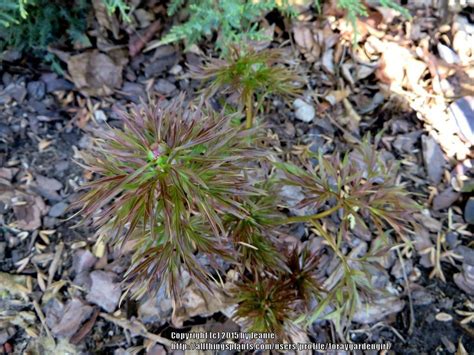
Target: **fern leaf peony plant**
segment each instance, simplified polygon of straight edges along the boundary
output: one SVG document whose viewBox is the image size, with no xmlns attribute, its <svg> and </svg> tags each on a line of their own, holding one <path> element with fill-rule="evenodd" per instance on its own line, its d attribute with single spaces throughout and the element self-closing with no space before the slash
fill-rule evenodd
<svg viewBox="0 0 474 355">
<path fill-rule="evenodd" d="M 134 295 L 139 296 L 148 290 L 156 290 L 165 279 L 176 297 L 180 274 L 183 267 L 199 285 L 209 285 L 209 275 L 197 259 L 196 252 L 207 255 L 213 260 L 217 256 L 232 261 L 232 246 L 226 236 L 224 217 L 246 218 L 248 214 L 243 202 L 250 197 L 263 194 L 261 190 L 252 186 L 247 177 L 245 163 L 250 160 L 254 161 L 264 156 L 264 152 L 249 146 L 247 138 L 253 135 L 251 131 L 240 132 L 231 128 L 227 118 L 201 106 L 183 108 L 183 95 L 168 103 L 162 102 L 155 105 L 135 107 L 130 114 L 122 113 L 124 129 L 113 129 L 98 141 L 92 152 L 82 156 L 86 167 L 98 175 L 98 179 L 84 186 L 88 191 L 76 204 L 82 207 L 80 212 L 87 219 L 93 218 L 99 234 L 112 235 L 113 241 L 121 245 L 132 239 L 135 251 L 132 265 L 126 276 L 131 285 L 148 285 L 137 289 Z"/>
<path fill-rule="evenodd" d="M 239 48 L 234 46 L 230 48 L 230 54 L 224 59 L 212 58 L 203 68 L 192 68 L 194 78 L 203 80 L 207 86 L 204 91 L 205 96 L 212 97 L 217 93 L 230 94 L 237 94 L 240 105 L 244 108 L 246 115 L 246 128 L 252 128 L 256 109 L 260 109 L 264 99 L 269 95 L 274 94 L 285 98 L 294 97 L 300 94 L 305 81 L 300 73 L 290 67 L 291 63 L 287 60 L 288 56 L 283 49 L 274 48 L 257 51 L 249 47 Z"/>
<path fill-rule="evenodd" d="M 185 104 L 183 95 L 172 100 L 134 107 L 129 113 L 122 112 L 123 129 L 111 129 L 99 138 L 90 152 L 82 154 L 83 166 L 96 174 L 96 180 L 84 185 L 86 191 L 76 203 L 80 208 L 79 214 L 98 228 L 98 235 L 109 236 L 116 245 L 127 245 L 133 252 L 131 265 L 125 276 L 127 288 L 137 298 L 164 285 L 177 302 L 181 298 L 180 279 L 186 270 L 193 282 L 204 290 L 211 290 L 218 285 L 212 271 L 222 268 L 222 260 L 230 262 L 224 273 L 232 269 L 238 279 L 226 281 L 228 294 L 237 305 L 234 317 L 249 332 L 274 332 L 281 339 L 288 339 L 292 331 L 317 319 L 329 305 L 337 309 L 329 316 L 335 322 L 338 334 L 342 334 L 341 318 L 349 319 L 361 301 L 371 290 L 370 277 L 364 271 L 373 269 L 370 255 L 357 257 L 344 253 L 357 227 L 382 238 L 390 228 L 400 235 L 409 230 L 410 214 L 417 206 L 397 182 L 395 166 L 385 162 L 368 140 L 341 159 L 336 153 L 331 158 L 319 155 L 317 166 L 300 167 L 289 163 L 278 162 L 268 149 L 256 143 L 265 139 L 254 129 L 238 130 L 231 125 L 232 117 L 208 109 L 203 105 Z M 307 222 L 313 233 L 323 239 L 325 247 L 341 266 L 340 278 L 319 280 L 320 251 L 312 251 L 307 242 L 296 241 L 294 246 L 288 248 L 284 224 Z M 299 207 L 309 206 L 323 211 L 314 214 L 288 217 L 278 208 L 287 207 L 278 191 L 284 185 L 297 186 L 306 194 Z M 328 231 L 325 218 L 332 218 L 334 228 Z M 378 256 L 383 250 L 383 246 L 373 251 L 373 256 Z"/>
</svg>

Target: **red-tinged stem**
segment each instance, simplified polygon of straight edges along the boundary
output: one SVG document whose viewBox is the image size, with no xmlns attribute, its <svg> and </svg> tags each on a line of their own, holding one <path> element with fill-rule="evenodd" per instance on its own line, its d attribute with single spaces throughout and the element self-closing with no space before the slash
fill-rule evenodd
<svg viewBox="0 0 474 355">
<path fill-rule="evenodd" d="M 289 217 L 283 220 L 277 221 L 276 224 L 287 224 L 305 222 L 309 222 L 313 220 L 320 219 L 328 216 L 340 209 L 341 208 L 340 204 L 335 206 L 325 211 L 316 214 L 301 216 L 295 216 Z"/>
</svg>

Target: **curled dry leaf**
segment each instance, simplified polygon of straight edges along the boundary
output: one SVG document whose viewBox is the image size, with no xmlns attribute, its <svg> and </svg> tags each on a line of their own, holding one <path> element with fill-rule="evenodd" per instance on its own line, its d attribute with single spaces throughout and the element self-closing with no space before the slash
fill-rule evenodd
<svg viewBox="0 0 474 355">
<path fill-rule="evenodd" d="M 250 46 L 256 50 L 256 51 L 260 51 L 265 49 L 269 47 L 274 37 L 275 29 L 275 24 L 272 24 L 264 29 L 262 32 L 262 40 L 249 41 Z"/>
<path fill-rule="evenodd" d="M 322 68 L 328 73 L 334 75 L 335 73 L 334 55 L 334 51 L 333 49 L 329 49 L 324 52 L 324 53 L 322 57 Z"/>
<path fill-rule="evenodd" d="M 310 51 L 312 47 L 314 42 L 311 30 L 307 26 L 298 25 L 293 28 L 294 38 L 298 46 L 302 49 L 306 51 Z"/>
<path fill-rule="evenodd" d="M 387 43 L 382 45 L 378 45 L 377 49 L 382 51 L 382 55 L 379 67 L 376 73 L 378 79 L 385 83 L 398 86 L 400 87 L 405 86 L 416 89 L 420 86 L 419 81 L 423 74 L 427 68 L 426 64 L 416 59 L 410 50 L 395 43 Z M 407 81 L 405 85 L 405 80 Z"/>
<path fill-rule="evenodd" d="M 297 45 L 299 49 L 304 55 L 307 62 L 311 63 L 315 62 L 320 59 L 321 54 L 322 50 L 322 44 L 324 36 L 321 30 L 312 29 L 308 27 L 301 24 L 297 24 L 293 29 L 294 38 Z"/>
<path fill-rule="evenodd" d="M 113 16 L 110 16 L 108 12 L 104 1 L 100 0 L 91 0 L 94 9 L 95 17 L 97 21 L 102 32 L 106 32 L 107 30 L 111 31 L 116 39 L 118 38 L 119 26 L 117 19 Z"/>
<path fill-rule="evenodd" d="M 62 337 L 70 337 L 76 333 L 83 322 L 89 318 L 93 312 L 93 308 L 77 298 L 72 298 L 65 307 L 61 317 L 54 325 L 51 330 L 55 336 Z"/>
<path fill-rule="evenodd" d="M 120 88 L 122 84 L 122 71 L 125 60 L 122 58 L 113 58 L 96 50 L 92 50 L 76 55 L 70 57 L 67 62 L 68 70 L 73 82 L 80 91 L 86 95 L 93 96 L 104 96 L 111 95 L 114 89 Z"/>
<path fill-rule="evenodd" d="M 216 291 L 212 295 L 206 292 L 202 292 L 195 284 L 190 284 L 184 291 L 182 296 L 181 303 L 174 308 L 172 316 L 172 322 L 175 327 L 182 327 L 183 323 L 193 317 L 198 316 L 206 317 L 220 311 L 229 306 L 228 302 L 223 294 Z"/>
<path fill-rule="evenodd" d="M 465 262 L 463 264 L 462 272 L 460 273 L 454 274 L 454 281 L 459 288 L 470 295 L 474 295 L 474 266 L 470 265 Z"/>
<path fill-rule="evenodd" d="M 43 200 L 39 196 L 29 195 L 17 192 L 15 198 L 18 198 L 18 202 L 14 204 L 13 208 L 16 219 L 15 225 L 19 228 L 25 230 L 32 231 L 37 229 L 42 225 L 41 218 L 46 212 L 47 208 Z"/>
</svg>

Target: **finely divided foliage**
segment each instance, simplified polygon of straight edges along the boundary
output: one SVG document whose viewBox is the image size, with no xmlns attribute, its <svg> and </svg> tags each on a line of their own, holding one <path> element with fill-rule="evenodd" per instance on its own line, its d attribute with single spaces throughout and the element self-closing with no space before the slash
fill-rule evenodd
<svg viewBox="0 0 474 355">
<path fill-rule="evenodd" d="M 260 280 L 245 280 L 239 284 L 235 294 L 239 305 L 235 315 L 237 319 L 242 321 L 249 332 L 271 332 L 276 334 L 280 339 L 286 335 L 285 331 L 290 323 L 296 318 L 294 306 L 295 297 L 291 289 L 289 289 L 287 284 L 276 279 L 267 277 Z"/>
<path fill-rule="evenodd" d="M 213 97 L 216 93 L 225 94 L 231 93 L 238 95 L 240 107 L 245 109 L 247 122 L 246 127 L 251 128 L 256 114 L 255 109 L 261 109 L 264 99 L 272 94 L 287 98 L 295 97 L 302 92 L 302 88 L 305 82 L 303 75 L 290 67 L 289 55 L 282 49 L 273 48 L 257 51 L 249 47 L 244 49 L 232 46 L 228 57 L 224 60 L 215 58 L 209 59 L 207 64 L 202 68 L 191 68 L 193 77 L 204 81 L 207 85 L 203 93 L 207 97 Z"/>
<path fill-rule="evenodd" d="M 275 48 L 258 51 L 251 48 L 242 49 L 237 47 L 231 47 L 229 57 L 225 59 L 211 58 L 202 69 L 195 70 L 195 77 L 204 80 L 210 80 L 209 84 L 204 92 L 206 96 L 214 96 L 218 91 L 222 90 L 226 93 L 237 91 L 241 96 L 245 97 L 250 94 L 257 94 L 260 96 L 265 96 L 271 94 L 276 94 L 288 97 L 293 97 L 301 92 L 301 87 L 304 82 L 295 70 L 289 68 L 284 64 L 290 64 L 287 53 L 282 49 Z"/>
<path fill-rule="evenodd" d="M 270 12 L 276 10 L 288 17 L 296 17 L 298 13 L 297 9 L 298 5 L 306 4 L 306 2 L 283 0 L 267 0 L 263 1 L 247 0 L 170 0 L 168 7 L 168 16 L 174 16 L 182 9 L 182 13 L 187 15 L 184 23 L 177 24 L 161 39 L 160 44 L 169 43 L 184 40 L 188 47 L 197 43 L 205 37 L 211 37 L 216 31 L 218 35 L 214 42 L 216 47 L 225 56 L 232 45 L 240 46 L 252 41 L 272 40 L 260 26 L 261 19 Z M 314 7 L 321 12 L 324 3 L 336 3 L 338 7 L 346 12 L 347 18 L 354 26 L 358 17 L 367 16 L 367 8 L 363 0 L 333 0 L 329 1 L 314 0 Z M 381 6 L 392 8 L 409 17 L 408 11 L 393 0 L 378 0 Z"/>
<path fill-rule="evenodd" d="M 206 257 L 213 269 L 219 272 L 219 259 L 229 261 L 241 276 L 241 281 L 236 283 L 231 294 L 238 305 L 235 316 L 248 330 L 274 332 L 284 339 L 300 320 L 312 323 L 331 304 L 335 311 L 325 316 L 335 322 L 338 334 L 342 334 L 342 326 L 364 299 L 368 299 L 372 290 L 367 271 L 374 268 L 370 257 L 382 256 L 384 247 L 356 259 L 342 253 L 343 244 L 352 238 L 355 227 L 384 237 L 388 227 L 403 237 L 410 228 L 410 213 L 418 208 L 396 180 L 396 166 L 385 160 L 367 140 L 343 158 L 336 154 L 328 157 L 319 155 L 316 166 L 299 167 L 289 163 L 273 162 L 274 169 L 264 170 L 270 162 L 265 148 L 256 148 L 256 131 L 231 128 L 231 118 L 202 106 L 184 105 L 184 97 L 180 96 L 171 101 L 134 107 L 129 114 L 122 113 L 124 129 L 112 129 L 99 140 L 90 154 L 83 154 L 84 166 L 97 174 L 98 179 L 84 186 L 89 190 L 75 205 L 82 207 L 80 213 L 99 227 L 98 234 L 111 236 L 115 243 L 133 250 L 132 264 L 124 279 L 135 297 L 158 289 L 164 283 L 175 299 L 179 300 L 181 275 L 185 269 L 196 284 L 206 291 L 217 285 L 211 269 L 202 264 L 202 256 Z M 307 221 L 340 261 L 341 279 L 321 281 L 314 276 L 319 267 L 319 256 L 306 247 L 289 248 L 279 239 L 284 234 L 278 225 Z M 324 211 L 311 215 L 286 217 L 277 207 L 286 205 L 277 194 L 281 184 L 299 186 L 307 196 L 297 207 L 311 206 Z M 324 217 L 339 218 L 337 231 L 331 234 L 325 226 Z M 276 168 L 280 174 L 271 173 Z"/>
<path fill-rule="evenodd" d="M 329 233 L 320 216 L 325 216 L 324 212 L 313 215 L 290 217 L 291 222 L 310 221 L 315 234 L 321 237 L 340 263 L 339 279 L 331 277 L 326 280 L 333 287 L 323 292 L 313 292 L 310 294 L 318 300 L 318 305 L 303 319 L 308 325 L 318 318 L 330 304 L 335 310 L 324 317 L 334 322 L 338 334 L 342 336 L 342 325 L 347 323 L 363 300 L 368 301 L 375 290 L 370 282 L 370 271 L 381 266 L 373 261 L 384 255 L 390 247 L 386 238 L 387 231 L 393 230 L 395 234 L 404 240 L 414 227 L 413 213 L 420 208 L 397 181 L 397 165 L 387 159 L 371 145 L 369 135 L 363 142 L 342 158 L 337 153 L 329 156 L 318 155 L 318 162 L 315 167 L 309 166 L 305 169 L 286 163 L 276 163 L 284 173 L 283 184 L 301 187 L 307 197 L 297 207 L 311 206 L 326 211 L 338 211 L 338 224 L 336 233 Z M 355 228 L 369 237 L 375 234 L 380 238 L 378 243 L 373 242 L 374 250 L 366 253 L 363 257 L 346 255 L 342 252 L 344 244 L 352 239 Z"/>
<path fill-rule="evenodd" d="M 397 183 L 398 169 L 394 161 L 384 161 L 381 156 L 370 143 L 370 137 L 368 137 L 350 153 L 341 158 L 338 153 L 328 157 L 319 154 L 318 163 L 315 168 L 303 169 L 291 164 L 283 163 L 277 165 L 286 173 L 282 183 L 301 187 L 306 193 L 306 198 L 299 204 L 300 208 L 310 205 L 317 208 L 330 206 L 342 211 L 341 225 L 344 235 L 357 224 L 361 228 L 367 232 L 372 229 L 366 222 L 371 222 L 378 235 L 383 235 L 385 227 L 390 226 L 397 234 L 402 235 L 410 229 L 411 215 L 418 207 L 401 185 Z"/>
<path fill-rule="evenodd" d="M 269 274 L 262 277 L 260 273 L 254 273 L 252 278 L 246 277 L 236 286 L 235 295 L 238 305 L 235 316 L 242 321 L 247 330 L 253 332 L 274 332 L 278 337 L 278 341 L 288 338 L 295 326 L 295 322 L 298 317 L 308 311 L 313 298 L 321 289 L 314 273 L 319 263 L 319 256 L 304 248 L 300 252 L 296 247 L 283 253 L 286 264 L 286 269 L 275 269 Z"/>
<path fill-rule="evenodd" d="M 242 201 L 250 197 L 265 194 L 262 190 L 251 186 L 247 179 L 245 161 L 261 159 L 265 153 L 248 145 L 247 138 L 253 135 L 251 131 L 238 131 L 230 128 L 228 118 L 200 107 L 182 108 L 183 97 L 168 103 L 134 108 L 129 115 L 123 114 L 124 130 L 112 129 L 100 140 L 91 154 L 84 154 L 83 158 L 87 167 L 98 175 L 99 179 L 86 185 L 89 190 L 77 204 L 82 207 L 81 213 L 87 218 L 94 218 L 100 234 L 112 234 L 114 241 L 121 245 L 132 239 L 135 251 L 134 262 L 127 276 L 132 285 L 147 285 L 149 290 L 156 289 L 165 278 L 177 296 L 178 278 L 183 266 L 200 285 L 209 285 L 207 271 L 199 264 L 195 251 L 206 254 L 210 257 L 217 256 L 232 260 L 231 246 L 226 237 L 224 215 L 246 220 L 248 213 Z M 143 294 L 147 289 L 140 287 L 134 294 Z"/>
<path fill-rule="evenodd" d="M 77 203 L 83 216 L 94 221 L 100 235 L 110 236 L 117 245 L 133 251 L 132 264 L 125 278 L 128 288 L 136 298 L 157 290 L 164 284 L 178 302 L 181 294 L 180 278 L 186 270 L 194 282 L 204 290 L 212 290 L 230 267 L 240 275 L 240 281 L 233 284 L 230 294 L 237 304 L 235 316 L 250 331 L 273 332 L 286 339 L 298 323 L 307 325 L 320 317 L 330 305 L 335 310 L 323 316 L 334 321 L 338 335 L 362 301 L 367 301 L 373 291 L 369 272 L 378 266 L 372 262 L 390 247 L 383 245 L 361 255 L 345 254 L 345 246 L 354 239 L 355 229 L 369 237 L 375 234 L 381 238 L 391 231 L 404 238 L 411 228 L 411 213 L 418 208 L 397 180 L 397 167 L 370 143 L 370 137 L 343 157 L 338 154 L 324 156 L 320 153 L 314 166 L 307 162 L 305 167 L 279 161 L 264 144 L 256 144 L 265 141 L 257 129 L 237 129 L 231 125 L 233 117 L 207 109 L 204 105 L 185 104 L 184 95 L 168 101 L 134 107 L 130 113 L 122 113 L 124 129 L 111 129 L 100 138 L 91 153 L 83 155 L 85 167 L 96 173 L 98 179 L 84 186 L 88 190 Z M 293 80 L 293 76 L 275 66 L 278 56 L 267 58 L 261 53 L 280 53 L 265 52 L 241 54 L 228 64 L 219 62 L 204 69 L 203 78 L 213 78 L 205 98 L 230 90 L 253 99 L 271 93 L 292 94 L 296 88 L 280 79 Z M 308 223 L 313 233 L 324 240 L 324 248 L 339 261 L 338 272 L 322 281 L 316 278 L 320 260 L 319 254 L 298 240 L 297 247 L 290 248 L 283 242 L 285 231 L 282 225 L 299 222 Z M 286 205 L 279 194 L 280 187 L 287 185 L 298 186 L 306 196 L 297 207 L 310 206 L 319 211 L 315 214 L 287 217 L 278 209 Z M 337 225 L 329 231 L 325 222 L 327 216 Z M 221 274 L 222 260 L 229 262 Z M 252 119 L 254 105 L 250 104 Z"/>
<path fill-rule="evenodd" d="M 245 43 L 250 40 L 269 40 L 271 38 L 258 28 L 258 22 L 269 12 L 275 9 L 279 9 L 286 14 L 295 15 L 287 0 L 278 1 L 274 0 L 259 1 L 247 0 L 171 0 L 168 6 L 168 16 L 176 15 L 181 8 L 184 8 L 184 13 L 189 15 L 185 23 L 176 25 L 159 41 L 163 44 L 184 40 L 188 46 L 195 44 L 206 36 L 211 36 L 216 30 L 219 34 L 214 44 L 223 54 L 227 54 L 227 51 L 230 45 L 240 44 Z"/>
</svg>

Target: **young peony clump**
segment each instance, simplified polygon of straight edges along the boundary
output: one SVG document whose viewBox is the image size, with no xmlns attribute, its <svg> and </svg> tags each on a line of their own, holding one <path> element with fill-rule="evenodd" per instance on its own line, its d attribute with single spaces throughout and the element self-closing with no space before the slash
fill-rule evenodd
<svg viewBox="0 0 474 355">
<path fill-rule="evenodd" d="M 97 174 L 97 179 L 84 187 L 89 191 L 76 204 L 82 207 L 80 213 L 87 219 L 93 219 L 99 234 L 109 235 L 115 243 L 122 245 L 127 241 L 133 241 L 134 256 L 126 278 L 137 297 L 149 290 L 157 290 L 164 280 L 176 297 L 181 272 L 184 268 L 198 284 L 209 286 L 209 273 L 197 258 L 197 254 L 206 255 L 217 268 L 216 257 L 231 260 L 235 259 L 232 244 L 227 236 L 224 220 L 231 216 L 238 219 L 245 219 L 248 213 L 244 206 L 247 199 L 263 194 L 249 182 L 246 165 L 248 161 L 256 161 L 264 156 L 263 152 L 250 146 L 249 139 L 254 132 L 231 129 L 229 118 L 204 108 L 191 105 L 183 106 L 183 97 L 177 97 L 174 101 L 136 107 L 128 114 L 122 113 L 123 129 L 113 129 L 98 140 L 91 152 L 83 155 L 85 167 Z"/>
</svg>

